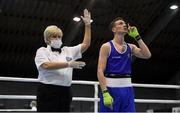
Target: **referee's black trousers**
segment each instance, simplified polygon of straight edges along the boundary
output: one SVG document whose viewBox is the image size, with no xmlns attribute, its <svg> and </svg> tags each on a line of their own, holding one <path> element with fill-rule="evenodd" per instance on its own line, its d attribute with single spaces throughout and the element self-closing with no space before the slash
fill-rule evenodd
<svg viewBox="0 0 180 113">
<path fill-rule="evenodd" d="M 70 87 L 62 86 L 53 85 L 45 84 L 40 83 L 37 91 L 37 111 L 40 112 L 69 112 L 70 110 L 70 105 L 72 100 L 72 96 Z"/>
</svg>

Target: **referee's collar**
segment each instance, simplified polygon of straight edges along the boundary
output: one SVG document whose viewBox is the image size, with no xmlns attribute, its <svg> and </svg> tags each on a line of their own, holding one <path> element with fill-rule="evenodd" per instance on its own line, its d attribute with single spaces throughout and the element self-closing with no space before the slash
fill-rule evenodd
<svg viewBox="0 0 180 113">
<path fill-rule="evenodd" d="M 47 49 L 50 51 L 52 51 L 51 48 L 51 46 L 49 45 L 47 45 Z"/>
<path fill-rule="evenodd" d="M 57 49 L 53 48 L 49 45 L 47 45 L 47 49 L 52 52 L 57 52 L 61 53 L 62 51 L 63 45 L 61 48 Z"/>
</svg>

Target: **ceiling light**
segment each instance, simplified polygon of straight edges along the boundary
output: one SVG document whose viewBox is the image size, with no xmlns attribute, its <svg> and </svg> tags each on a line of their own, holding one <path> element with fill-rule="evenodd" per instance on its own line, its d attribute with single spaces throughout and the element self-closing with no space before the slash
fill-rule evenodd
<svg viewBox="0 0 180 113">
<path fill-rule="evenodd" d="M 81 21 L 80 20 L 80 18 L 78 17 L 74 17 L 73 20 L 77 22 Z"/>
<path fill-rule="evenodd" d="M 171 9 L 173 10 L 178 8 L 178 6 L 176 5 L 171 5 L 170 8 Z"/>
</svg>

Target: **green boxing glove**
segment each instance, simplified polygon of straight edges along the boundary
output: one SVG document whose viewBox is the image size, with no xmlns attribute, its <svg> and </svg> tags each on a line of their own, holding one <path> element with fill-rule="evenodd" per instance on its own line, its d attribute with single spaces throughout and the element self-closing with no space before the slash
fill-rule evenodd
<svg viewBox="0 0 180 113">
<path fill-rule="evenodd" d="M 113 99 L 110 95 L 106 89 L 104 92 L 103 90 L 103 101 L 104 105 L 108 107 L 112 107 L 113 101 Z"/>
<path fill-rule="evenodd" d="M 132 37 L 137 41 L 139 41 L 141 38 L 136 27 L 132 27 L 132 29 L 131 27 L 128 33 L 128 35 Z"/>
</svg>

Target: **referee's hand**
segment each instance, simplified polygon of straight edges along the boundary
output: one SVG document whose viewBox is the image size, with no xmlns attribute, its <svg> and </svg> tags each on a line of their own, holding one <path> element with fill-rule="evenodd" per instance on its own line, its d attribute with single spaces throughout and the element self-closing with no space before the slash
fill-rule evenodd
<svg viewBox="0 0 180 113">
<path fill-rule="evenodd" d="M 84 67 L 86 65 L 85 62 L 79 61 L 69 61 L 68 63 L 68 67 L 72 68 L 81 69 L 83 68 L 81 67 Z"/>
</svg>

